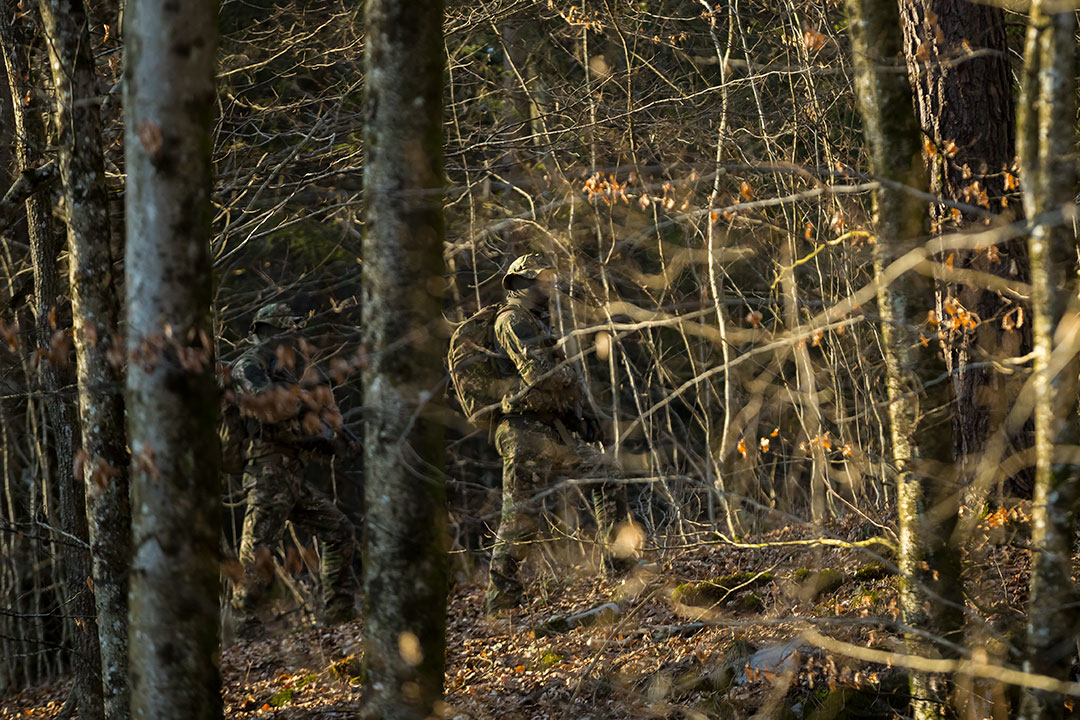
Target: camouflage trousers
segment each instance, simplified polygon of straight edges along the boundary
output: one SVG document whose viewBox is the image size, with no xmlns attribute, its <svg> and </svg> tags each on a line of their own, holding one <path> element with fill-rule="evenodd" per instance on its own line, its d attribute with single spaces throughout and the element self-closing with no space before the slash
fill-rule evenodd
<svg viewBox="0 0 1080 720">
<path fill-rule="evenodd" d="M 491 611 L 519 605 L 523 591 L 519 569 L 540 527 L 540 515 L 543 504 L 539 495 L 550 488 L 553 478 L 588 474 L 598 467 L 598 453 L 594 448 L 561 433 L 546 423 L 523 416 L 512 416 L 501 419 L 495 431 L 495 445 L 503 463 L 502 507 L 491 559 L 487 603 Z"/>
<path fill-rule="evenodd" d="M 272 551 L 282 540 L 287 520 L 320 540 L 320 574 L 326 619 L 334 623 L 355 617 L 356 580 L 352 568 L 355 546 L 354 526 L 328 496 L 303 480 L 303 465 L 300 459 L 288 454 L 274 454 L 249 462 L 243 480 L 247 501 L 240 550 L 240 560 L 244 570 L 244 578 L 234 592 L 233 605 L 241 622 L 253 619 L 273 582 L 273 568 L 270 560 Z"/>
</svg>

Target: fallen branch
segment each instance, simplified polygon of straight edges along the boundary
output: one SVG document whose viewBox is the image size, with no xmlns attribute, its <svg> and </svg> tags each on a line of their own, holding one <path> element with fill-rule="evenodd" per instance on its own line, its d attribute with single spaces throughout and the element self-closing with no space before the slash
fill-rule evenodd
<svg viewBox="0 0 1080 720">
<path fill-rule="evenodd" d="M 815 630 L 807 629 L 801 635 L 806 641 L 820 648 L 856 659 L 888 666 L 896 666 L 927 673 L 956 673 L 1001 682 L 1026 688 L 1075 696 L 1080 696 L 1080 683 L 1065 681 L 1043 675 L 1016 670 L 993 664 L 964 659 L 959 660 L 927 658 L 916 655 L 902 654 L 858 646 L 823 636 Z"/>
</svg>

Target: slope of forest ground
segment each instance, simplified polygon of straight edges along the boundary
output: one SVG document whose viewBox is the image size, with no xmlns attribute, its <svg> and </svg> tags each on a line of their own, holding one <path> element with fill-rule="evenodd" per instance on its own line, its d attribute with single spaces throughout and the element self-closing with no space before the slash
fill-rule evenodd
<svg viewBox="0 0 1080 720">
<path fill-rule="evenodd" d="M 553 579 L 534 578 L 530 604 L 505 618 L 489 619 L 483 611 L 483 572 L 470 579 L 460 573 L 450 599 L 444 717 L 462 720 L 548 718 L 726 718 L 890 718 L 901 716 L 907 701 L 904 676 L 895 668 L 855 661 L 820 649 L 800 639 L 810 625 L 825 635 L 860 646 L 904 652 L 896 624 L 898 577 L 858 548 L 788 544 L 821 536 L 805 527 L 786 527 L 743 540 L 738 548 L 722 542 L 673 542 L 647 554 L 633 571 L 620 579 L 587 573 Z M 267 638 L 231 644 L 222 653 L 225 715 L 231 718 L 350 717 L 359 709 L 362 620 L 340 626 L 285 629 Z M 1029 556 L 1019 539 L 1025 518 L 998 513 L 982 523 L 978 540 L 968 548 L 969 586 L 980 602 L 970 608 L 973 627 L 987 629 L 983 646 L 991 658 L 1006 651 L 1009 636 L 1023 625 Z M 67 695 L 67 680 L 27 690 L 0 701 L 0 717 L 56 718 Z M 602 622 L 569 629 L 551 618 L 566 618 L 606 603 L 618 605 Z M 865 540 L 872 526 L 860 520 L 828 526 L 827 536 L 848 543 Z M 979 694 L 988 706 L 1007 697 L 1003 688 L 986 686 Z"/>
</svg>

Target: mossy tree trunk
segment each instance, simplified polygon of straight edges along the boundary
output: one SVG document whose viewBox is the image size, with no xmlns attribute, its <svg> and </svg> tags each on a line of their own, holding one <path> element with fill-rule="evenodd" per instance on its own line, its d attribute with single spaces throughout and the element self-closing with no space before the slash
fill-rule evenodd
<svg viewBox="0 0 1080 720">
<path fill-rule="evenodd" d="M 66 209 L 70 278 L 79 390 L 79 416 L 82 438 L 81 476 L 74 479 L 85 484 L 101 657 L 105 716 L 111 720 L 128 717 L 130 698 L 127 675 L 127 600 L 131 526 L 121 368 L 109 359 L 119 343 L 118 306 L 110 247 L 111 238 L 102 148 L 102 134 L 87 15 L 82 0 L 42 0 L 40 6 L 49 50 L 56 98 L 55 118 Z"/>
<path fill-rule="evenodd" d="M 74 481 L 73 458 L 76 444 L 70 407 L 61 389 L 68 385 L 66 330 L 58 325 L 58 304 L 63 291 L 57 269 L 59 245 L 51 219 L 51 209 L 46 194 L 37 193 L 26 200 L 27 225 L 34 282 L 35 341 L 39 383 L 46 396 L 45 404 L 51 427 L 60 504 L 61 525 L 66 534 L 85 541 L 88 533 L 83 483 Z M 84 720 L 96 720 L 103 717 L 100 654 L 91 579 L 92 569 L 90 554 L 83 546 L 65 543 L 64 561 L 67 602 L 63 613 L 76 620 L 77 627 L 72 631 L 74 688 L 80 717 Z M 15 154 L 20 172 L 42 163 L 45 138 L 41 106 L 36 102 L 25 52 L 30 47 L 33 13 L 16 13 L 16 3 L 4 0 L 0 8 L 0 34 L 8 76 L 11 84 L 16 141 Z"/>
<path fill-rule="evenodd" d="M 217 34 L 216 0 L 191 0 L 181 3 L 135 0 L 126 6 L 125 147 L 127 174 L 126 212 L 127 404 L 129 415 L 134 548 L 130 594 L 130 657 L 133 718 L 173 716 L 214 719 L 222 717 L 218 656 L 221 489 L 216 426 L 219 402 L 214 373 L 211 309 L 211 129 L 215 103 L 215 58 Z"/>
<path fill-rule="evenodd" d="M 1035 365 L 1034 381 L 1036 469 L 1032 524 L 1032 565 L 1028 613 L 1026 670 L 1067 680 L 1075 651 L 1076 607 L 1077 597 L 1072 579 L 1071 553 L 1075 532 L 1074 513 L 1080 474 L 1080 465 L 1053 457 L 1056 445 L 1080 445 L 1080 424 L 1076 419 L 1080 341 L 1080 304 L 1077 299 L 1077 243 L 1073 224 L 1068 219 L 1037 223 L 1029 237 Z M 1073 209 L 1077 186 L 1074 166 L 1076 95 L 1075 68 L 1077 23 L 1074 11 L 1049 13 L 1044 8 L 1052 3 L 1036 0 L 1032 5 L 1026 43 L 1019 123 L 1023 197 L 1028 216 L 1034 219 L 1052 210 Z M 1025 720 L 1046 720 L 1068 716 L 1063 698 L 1059 694 L 1025 690 L 1019 716 Z"/>
<path fill-rule="evenodd" d="M 947 544 L 956 520 L 956 491 L 947 386 L 940 381 L 947 368 L 937 343 L 921 341 L 919 328 L 934 305 L 934 285 L 929 276 L 912 269 L 891 282 L 881 281 L 878 292 L 888 387 L 893 462 L 896 475 L 900 533 L 901 609 L 905 624 L 954 642 L 962 620 L 958 552 Z M 928 182 L 921 156 L 920 130 L 914 111 L 911 87 L 903 71 L 904 58 L 897 5 L 890 2 L 846 0 L 856 71 L 856 87 L 873 174 L 922 191 Z M 925 232 L 924 202 L 896 186 L 884 186 L 875 193 L 875 271 L 880 280 L 888 264 L 918 247 Z M 944 694 L 933 679 L 917 672 L 911 679 L 913 714 L 917 720 L 927 720 L 944 716 Z M 919 634 L 909 633 L 907 641 L 911 653 L 925 655 L 931 650 Z"/>
<path fill-rule="evenodd" d="M 444 78 L 441 1 L 408 3 L 397 0 L 366 1 L 364 210 L 363 269 L 363 335 L 371 363 L 364 376 L 365 404 L 370 410 L 365 430 L 366 519 L 365 536 L 365 698 L 364 717 L 392 720 L 429 718 L 441 700 L 444 669 L 447 550 L 444 468 L 444 431 L 439 411 L 443 406 L 445 331 L 441 317 L 444 279 L 443 166 L 442 102 Z"/>
</svg>

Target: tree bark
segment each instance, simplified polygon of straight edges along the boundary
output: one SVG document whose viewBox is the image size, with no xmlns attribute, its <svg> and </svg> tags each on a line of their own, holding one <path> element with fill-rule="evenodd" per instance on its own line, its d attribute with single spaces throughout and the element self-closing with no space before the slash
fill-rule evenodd
<svg viewBox="0 0 1080 720">
<path fill-rule="evenodd" d="M 1037 223 L 1029 239 L 1031 265 L 1034 360 L 1036 473 L 1032 521 L 1032 564 L 1028 610 L 1026 671 L 1068 680 L 1070 662 L 1075 653 L 1076 591 L 1071 578 L 1071 553 L 1075 530 L 1074 513 L 1080 474 L 1080 465 L 1054 459 L 1056 445 L 1080 445 L 1080 425 L 1076 420 L 1080 341 L 1080 304 L 1077 300 L 1076 237 L 1071 220 Z M 1051 3 L 1036 0 L 1032 6 L 1027 36 L 1019 122 L 1023 196 L 1029 218 L 1065 208 L 1074 212 L 1077 187 L 1074 165 L 1076 96 L 1075 71 L 1077 21 L 1073 11 L 1050 14 L 1043 8 Z M 1047 720 L 1067 717 L 1064 699 L 1056 693 L 1027 690 L 1023 693 L 1019 717 L 1025 720 Z"/>
<path fill-rule="evenodd" d="M 878 299 L 886 364 L 893 460 L 897 476 L 900 535 L 901 611 L 905 624 L 953 641 L 962 621 L 958 553 L 947 545 L 956 519 L 956 493 L 946 384 L 935 381 L 946 369 L 936 343 L 923 342 L 918 333 L 933 300 L 933 284 L 924 268 L 908 271 L 888 285 L 883 272 L 894 260 L 917 248 L 924 233 L 924 206 L 919 199 L 895 186 L 884 186 L 875 193 L 875 271 L 879 280 Z M 916 189 L 925 189 L 927 181 L 920 155 L 919 129 L 913 108 L 912 91 L 905 75 L 895 71 L 904 64 L 897 5 L 887 2 L 846 0 L 856 69 L 856 87 L 873 174 Z M 926 674 L 914 673 L 911 679 L 913 717 L 920 720 L 944 716 L 944 694 Z M 930 648 L 922 636 L 910 632 L 906 639 L 910 653 L 926 655 Z"/>
<path fill-rule="evenodd" d="M 1010 218 L 1022 214 L 1022 206 L 1005 209 L 1006 179 L 1015 159 L 1015 130 L 1012 88 L 1003 10 L 993 4 L 959 0 L 900 0 L 907 62 L 914 87 L 919 121 L 923 134 L 923 158 L 929 170 L 931 194 L 981 208 L 992 214 L 1004 211 Z M 1017 307 L 1018 300 L 975 286 L 943 282 L 938 289 L 937 317 L 947 319 L 959 307 L 978 318 L 977 329 L 945 329 L 947 369 L 952 373 L 956 407 L 953 416 L 954 450 L 963 482 L 970 482 L 991 430 L 1001 424 L 1022 379 L 997 372 L 983 361 L 1023 355 L 1030 351 L 1031 338 L 1028 324 L 1016 330 L 1003 330 L 1003 316 Z M 1028 270 L 1027 249 L 1019 238 L 999 246 L 997 255 L 984 250 L 954 252 L 953 267 L 969 267 L 1014 279 L 1027 280 Z M 930 206 L 933 232 L 959 229 L 981 221 L 976 214 L 957 212 L 941 202 Z M 1013 481 L 1030 489 L 1030 473 Z M 1012 444 L 1026 447 L 1029 439 L 1017 436 Z"/>
<path fill-rule="evenodd" d="M 444 78 L 441 2 L 407 3 L 396 0 L 367 0 L 365 18 L 367 23 L 364 174 L 365 222 L 363 245 L 363 329 L 365 346 L 373 360 L 364 376 L 365 404 L 372 410 L 365 428 L 366 508 L 365 539 L 365 697 L 364 718 L 416 720 L 433 715 L 441 702 L 445 644 L 445 607 L 448 585 L 443 426 L 437 412 L 443 405 L 443 369 L 446 335 L 441 319 L 444 278 L 443 167 L 442 101 Z"/>
<path fill-rule="evenodd" d="M 126 216 L 127 398 L 130 436 L 134 550 L 130 594 L 130 667 L 133 718 L 176 716 L 213 719 L 222 717 L 218 655 L 221 490 L 216 427 L 219 401 L 214 374 L 211 309 L 211 128 L 216 97 L 214 80 L 217 33 L 217 2 L 210 0 L 170 3 L 136 0 L 127 7 L 125 89 Z"/>
<path fill-rule="evenodd" d="M 76 467 L 76 481 L 85 483 L 89 531 L 102 665 L 105 718 L 121 720 L 128 717 L 130 700 L 127 672 L 127 601 L 131 524 L 120 363 L 108 360 L 119 342 L 118 305 L 113 279 L 110 228 L 96 83 L 86 12 L 82 0 L 42 0 L 40 4 L 50 56 L 57 106 L 55 119 L 66 208 L 70 275 L 83 453 Z"/>
<path fill-rule="evenodd" d="M 68 347 L 66 330 L 58 327 L 56 304 L 62 293 L 57 270 L 58 244 L 51 221 L 51 209 L 44 194 L 37 193 L 26 199 L 27 225 L 34 279 L 35 345 L 39 381 L 46 398 L 47 413 L 51 424 L 59 491 L 61 527 L 66 534 L 85 541 L 88 534 L 83 486 L 73 475 L 74 434 L 70 409 L 62 390 L 67 384 Z M 66 589 L 64 614 L 73 617 L 76 627 L 72 632 L 74 685 L 80 716 L 84 720 L 97 720 L 103 717 L 100 656 L 92 584 L 91 555 L 80 545 L 65 544 L 64 558 Z M 13 116 L 17 138 L 15 152 L 19 170 L 24 171 L 42 164 L 45 135 L 42 119 L 42 108 L 34 102 L 28 64 L 23 54 L 30 45 L 29 13 L 17 14 L 14 2 L 4 0 L 0 13 L 0 37 L 12 93 Z"/>
</svg>

